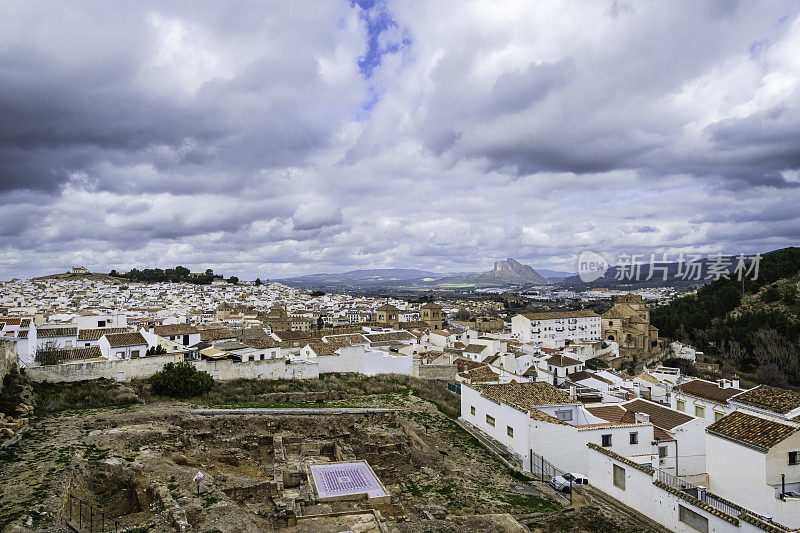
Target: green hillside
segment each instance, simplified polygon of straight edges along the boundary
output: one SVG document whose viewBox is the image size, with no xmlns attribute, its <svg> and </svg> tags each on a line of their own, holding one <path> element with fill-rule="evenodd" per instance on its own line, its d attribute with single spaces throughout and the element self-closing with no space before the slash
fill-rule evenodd
<svg viewBox="0 0 800 533">
<path fill-rule="evenodd" d="M 798 297 L 800 286 L 800 247 L 791 247 L 763 254 L 757 280 L 720 279 L 700 288 L 696 294 L 683 297 L 665 306 L 652 309 L 651 320 L 662 336 L 690 343 L 703 350 L 713 360 L 746 373 L 754 373 L 760 380 L 778 384 L 785 383 L 800 384 L 800 304 Z"/>
</svg>

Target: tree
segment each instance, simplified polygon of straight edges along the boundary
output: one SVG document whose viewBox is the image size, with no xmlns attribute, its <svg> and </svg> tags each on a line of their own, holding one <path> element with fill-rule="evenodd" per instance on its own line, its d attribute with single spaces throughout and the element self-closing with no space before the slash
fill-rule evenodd
<svg viewBox="0 0 800 533">
<path fill-rule="evenodd" d="M 324 321 L 322 317 L 320 315 L 317 320 L 317 328 L 318 330 L 322 330 L 324 326 Z"/>
<path fill-rule="evenodd" d="M 769 364 L 767 365 L 763 365 L 758 368 L 756 373 L 758 381 L 765 384 L 774 386 L 783 387 L 787 385 L 787 378 L 775 364 Z"/>
<path fill-rule="evenodd" d="M 231 276 L 228 280 L 228 282 L 235 285 L 239 283 L 239 278 L 235 276 Z"/>
<path fill-rule="evenodd" d="M 187 398 L 205 393 L 213 387 L 213 377 L 207 372 L 197 370 L 190 362 L 181 362 L 179 363 L 168 363 L 164 365 L 163 369 L 149 378 L 149 382 L 156 394 L 178 398 Z"/>
<path fill-rule="evenodd" d="M 313 290 L 315 291 L 311 291 L 310 296 L 313 297 L 320 297 L 325 295 L 325 292 L 317 290 Z"/>
<path fill-rule="evenodd" d="M 161 345 L 158 345 L 151 347 L 147 350 L 145 355 L 149 356 L 150 355 L 160 355 L 165 354 L 167 353 L 166 349 L 162 346 Z"/>
<path fill-rule="evenodd" d="M 260 278 L 256 278 L 255 283 L 256 286 L 261 286 L 262 284 L 262 280 L 261 282 Z"/>
</svg>

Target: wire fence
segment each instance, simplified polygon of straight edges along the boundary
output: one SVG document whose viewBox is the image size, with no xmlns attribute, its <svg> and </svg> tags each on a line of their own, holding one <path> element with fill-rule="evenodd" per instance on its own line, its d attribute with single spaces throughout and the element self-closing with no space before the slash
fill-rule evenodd
<svg viewBox="0 0 800 533">
<path fill-rule="evenodd" d="M 121 525 L 115 520 L 93 506 L 79 498 L 74 497 L 70 494 L 67 498 L 67 508 L 64 517 L 66 523 L 74 529 L 82 533 L 102 533 L 111 532 L 118 533 L 124 531 Z"/>
<path fill-rule="evenodd" d="M 564 475 L 566 472 L 558 468 L 543 457 L 530 450 L 530 471 L 533 476 L 540 481 L 548 483 L 554 478 Z M 570 484 L 568 492 L 570 504 L 572 502 L 572 485 Z M 560 489 L 565 492 L 566 487 Z"/>
</svg>

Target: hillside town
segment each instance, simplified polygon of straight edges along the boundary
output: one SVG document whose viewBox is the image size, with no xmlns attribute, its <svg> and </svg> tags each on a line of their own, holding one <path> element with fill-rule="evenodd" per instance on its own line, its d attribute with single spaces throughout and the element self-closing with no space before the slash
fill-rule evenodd
<svg viewBox="0 0 800 533">
<path fill-rule="evenodd" d="M 703 365 L 704 353 L 687 344 L 663 339 L 650 321 L 650 307 L 640 294 L 624 293 L 602 315 L 588 309 L 503 313 L 496 301 L 470 305 L 495 316 L 477 328 L 477 321 L 458 320 L 460 307 L 453 301 L 411 303 L 398 299 L 315 293 L 274 283 L 124 283 L 75 271 L 68 277 L 10 281 L 0 284 L 0 333 L 5 373 L 20 369 L 32 382 L 79 383 L 101 379 L 122 383 L 149 378 L 169 363 L 187 362 L 221 382 L 232 380 L 315 380 L 331 374 L 397 375 L 444 382 L 460 403 L 459 424 L 512 467 L 569 494 L 587 483 L 620 504 L 649 516 L 672 531 L 683 531 L 686 524 L 699 531 L 790 531 L 800 527 L 800 393 L 764 385 L 744 389 L 736 376 L 714 381 L 683 375 L 680 368 L 661 365 L 666 357 Z M 23 404 L 16 416 L 0 419 L 0 435 L 8 440 L 25 431 L 33 407 Z"/>
</svg>

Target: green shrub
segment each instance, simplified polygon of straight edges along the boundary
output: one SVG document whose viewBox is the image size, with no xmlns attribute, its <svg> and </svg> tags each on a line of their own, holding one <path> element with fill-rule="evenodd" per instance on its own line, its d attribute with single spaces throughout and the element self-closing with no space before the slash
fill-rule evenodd
<svg viewBox="0 0 800 533">
<path fill-rule="evenodd" d="M 191 363 L 183 362 L 179 363 L 166 363 L 162 370 L 150 377 L 149 381 L 155 394 L 177 398 L 187 398 L 208 392 L 213 387 L 213 379 L 210 374 L 204 371 L 198 371 Z"/>
<path fill-rule="evenodd" d="M 608 368 L 608 364 L 601 359 L 597 358 L 590 358 L 585 363 L 585 367 L 591 370 L 597 370 L 601 369 Z"/>
<path fill-rule="evenodd" d="M 766 303 L 770 303 L 777 302 L 781 298 L 781 294 L 776 286 L 772 285 L 765 290 L 761 295 L 762 302 Z"/>
</svg>

